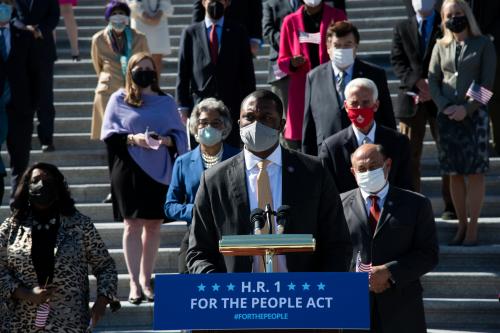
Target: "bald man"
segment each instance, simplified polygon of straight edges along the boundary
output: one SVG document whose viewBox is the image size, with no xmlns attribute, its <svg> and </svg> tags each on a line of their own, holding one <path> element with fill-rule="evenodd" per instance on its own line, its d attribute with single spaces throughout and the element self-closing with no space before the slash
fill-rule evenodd
<svg viewBox="0 0 500 333">
<path fill-rule="evenodd" d="M 390 185 L 387 180 L 392 160 L 386 157 L 382 145 L 364 144 L 353 153 L 351 160 L 352 166 L 351 170 L 359 187 L 341 195 L 344 212 L 348 225 L 353 247 L 353 259 L 351 263 L 351 271 L 370 271 L 371 331 L 389 333 L 415 333 L 426 332 L 426 327 L 422 297 L 422 289 L 419 278 L 434 268 L 438 262 L 438 246 L 433 211 L 429 200 L 422 195 Z"/>
</svg>

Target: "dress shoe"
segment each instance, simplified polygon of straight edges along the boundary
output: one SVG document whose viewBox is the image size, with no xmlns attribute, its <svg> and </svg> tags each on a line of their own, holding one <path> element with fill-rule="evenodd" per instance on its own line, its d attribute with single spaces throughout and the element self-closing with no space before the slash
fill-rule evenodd
<svg viewBox="0 0 500 333">
<path fill-rule="evenodd" d="M 72 57 L 72 61 L 75 62 L 80 62 L 81 60 L 80 55 L 73 55 Z"/>
<path fill-rule="evenodd" d="M 110 192 L 102 202 L 103 203 L 112 203 L 112 195 Z"/>
<path fill-rule="evenodd" d="M 134 305 L 140 305 L 143 300 L 143 297 L 141 296 L 139 297 L 129 297 L 128 302 Z"/>
<path fill-rule="evenodd" d="M 52 152 L 56 149 L 55 148 L 53 144 L 50 144 L 46 145 L 42 145 L 41 148 L 42 152 Z"/>
</svg>

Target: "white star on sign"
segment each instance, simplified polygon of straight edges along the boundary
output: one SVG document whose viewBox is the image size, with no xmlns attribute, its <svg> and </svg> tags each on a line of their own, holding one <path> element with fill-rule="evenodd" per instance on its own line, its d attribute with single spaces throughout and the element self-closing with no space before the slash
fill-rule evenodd
<svg viewBox="0 0 500 333">
<path fill-rule="evenodd" d="M 202 282 L 201 284 L 197 286 L 198 290 L 198 291 L 202 292 L 200 291 L 205 291 L 205 286 L 206 288 L 205 284 L 204 286 Z"/>
<path fill-rule="evenodd" d="M 322 282 L 317 285 L 319 291 L 320 290 L 325 290 L 325 284 L 323 284 Z"/>
<path fill-rule="evenodd" d="M 228 285 L 227 286 L 228 291 L 234 291 L 235 285 L 234 285 L 231 283 Z"/>
<path fill-rule="evenodd" d="M 310 287 L 310 286 L 307 282 L 302 285 L 303 290 L 311 290 L 309 289 Z"/>
<path fill-rule="evenodd" d="M 213 285 L 212 286 L 212 290 L 215 291 L 219 291 L 220 286 L 216 283 Z"/>
<path fill-rule="evenodd" d="M 291 290 L 295 290 L 295 283 L 294 285 L 292 281 L 289 285 L 288 283 L 288 289 Z"/>
</svg>

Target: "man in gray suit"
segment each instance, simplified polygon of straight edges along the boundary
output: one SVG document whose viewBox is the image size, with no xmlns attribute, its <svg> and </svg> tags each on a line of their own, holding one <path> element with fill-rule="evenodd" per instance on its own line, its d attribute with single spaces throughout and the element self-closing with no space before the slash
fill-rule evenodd
<svg viewBox="0 0 500 333">
<path fill-rule="evenodd" d="M 259 271 L 255 261 L 251 256 L 224 257 L 219 253 L 218 242 L 223 235 L 252 234 L 253 227 L 249 218 L 250 212 L 257 207 L 262 208 L 262 198 L 267 197 L 266 201 L 276 210 L 284 204 L 291 207 L 284 233 L 299 233 L 312 234 L 316 241 L 316 250 L 311 253 L 293 253 L 278 257 L 278 271 L 284 272 L 335 271 L 347 271 L 352 253 L 348 230 L 343 213 L 339 195 L 331 177 L 318 159 L 298 152 L 288 150 L 279 145 L 279 134 L 283 129 L 286 121 L 282 119 L 283 108 L 281 101 L 274 93 L 264 90 L 259 90 L 246 97 L 242 103 L 239 123 L 241 138 L 245 145 L 241 153 L 209 169 L 203 174 L 195 200 L 189 245 L 186 259 L 190 273 L 244 272 Z M 267 185 L 259 182 L 267 178 Z M 275 223 L 273 230 L 277 230 Z"/>
<path fill-rule="evenodd" d="M 387 182 L 390 162 L 384 155 L 382 145 L 364 144 L 357 149 L 352 156 L 352 171 L 356 178 L 359 188 L 341 194 L 343 207 L 353 245 L 353 260 L 351 264 L 351 271 L 369 271 L 370 304 L 371 312 L 371 331 L 389 333 L 426 333 L 426 327 L 422 296 L 422 288 L 419 278 L 434 268 L 438 262 L 438 246 L 433 211 L 429 200 L 420 194 L 395 187 Z"/>
</svg>

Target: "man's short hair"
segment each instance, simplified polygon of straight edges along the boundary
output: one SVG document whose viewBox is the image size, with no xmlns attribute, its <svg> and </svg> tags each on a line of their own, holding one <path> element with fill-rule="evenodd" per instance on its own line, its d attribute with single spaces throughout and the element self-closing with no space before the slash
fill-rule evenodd
<svg viewBox="0 0 500 333">
<path fill-rule="evenodd" d="M 283 108 L 283 104 L 281 100 L 276 94 L 269 90 L 261 89 L 260 89 L 251 93 L 243 99 L 240 109 L 242 109 L 247 100 L 251 97 L 252 97 L 259 100 L 265 100 L 274 102 L 274 103 L 276 107 L 276 111 L 282 116 L 284 111 Z"/>
<path fill-rule="evenodd" d="M 335 22 L 332 22 L 328 27 L 326 35 L 327 39 L 327 40 L 333 37 L 333 36 L 340 37 L 344 37 L 352 33 L 354 36 L 356 43 L 359 44 L 360 40 L 360 35 L 358 30 L 357 27 L 350 22 L 346 21 L 339 21 Z"/>
<path fill-rule="evenodd" d="M 378 89 L 375 83 L 371 80 L 367 78 L 357 78 L 350 81 L 345 88 L 344 92 L 346 99 L 348 98 L 350 90 L 354 88 L 364 88 L 368 89 L 372 91 L 373 98 L 373 102 L 375 102 L 378 98 Z"/>
</svg>

